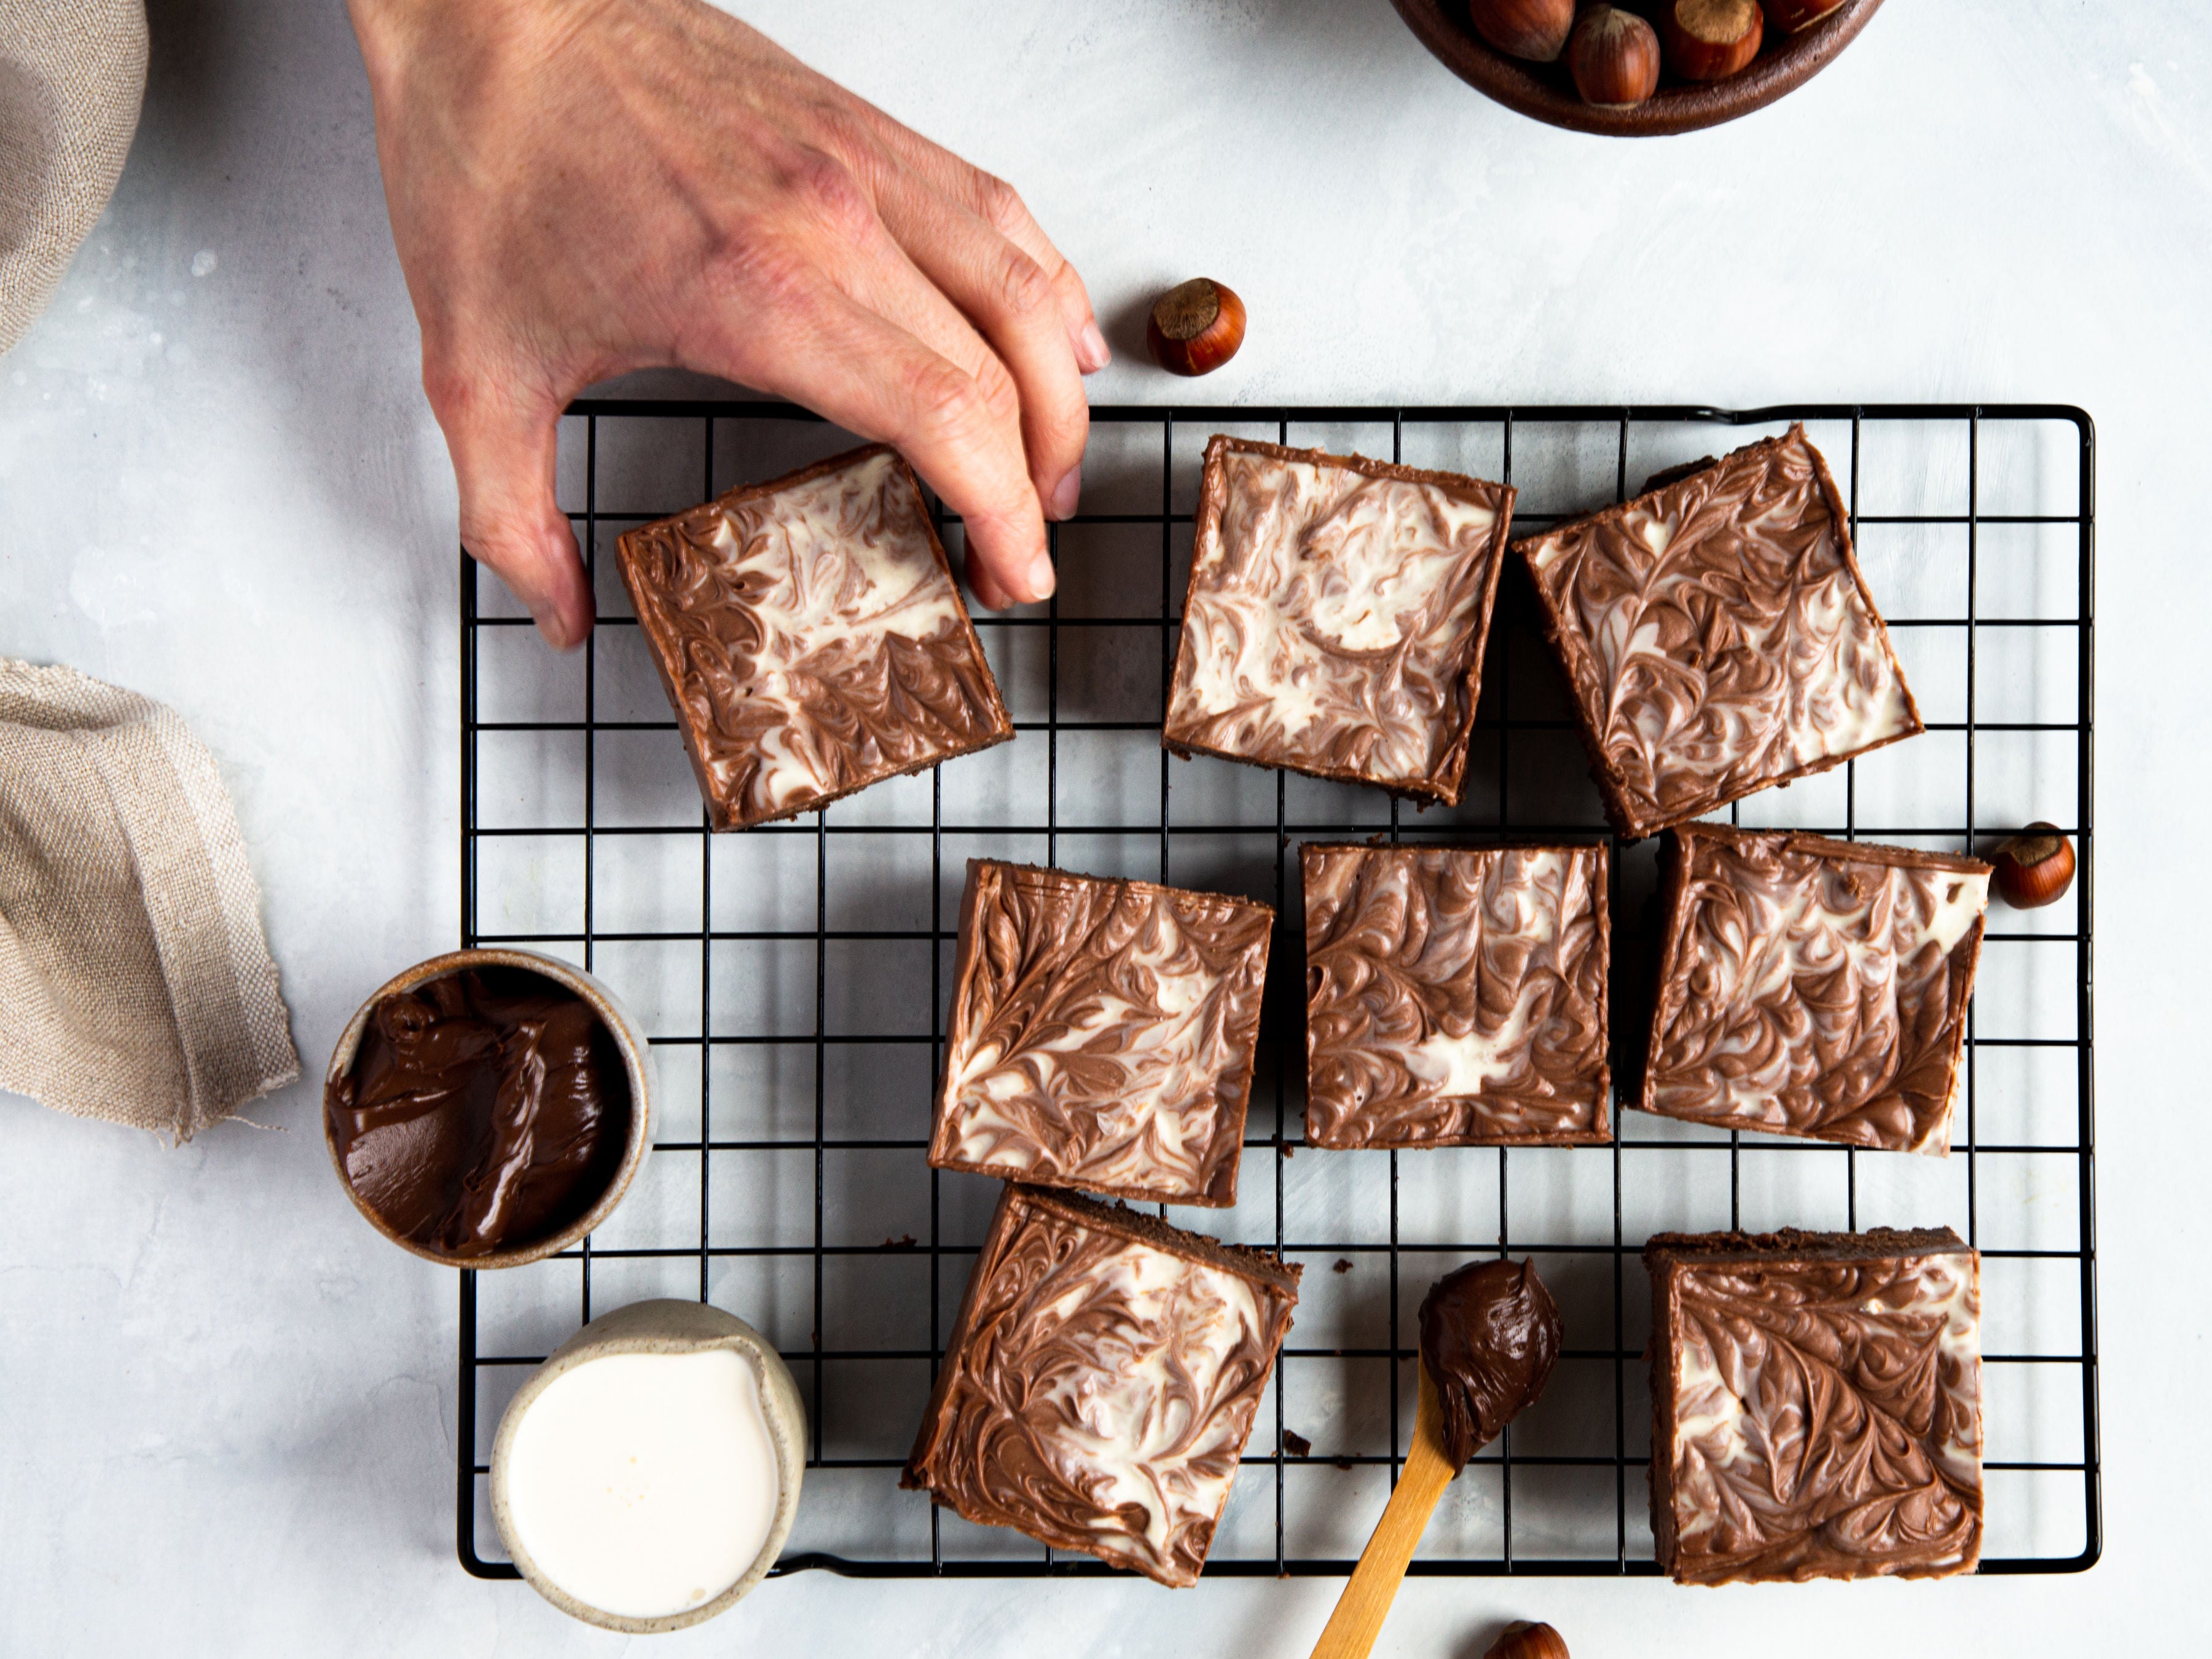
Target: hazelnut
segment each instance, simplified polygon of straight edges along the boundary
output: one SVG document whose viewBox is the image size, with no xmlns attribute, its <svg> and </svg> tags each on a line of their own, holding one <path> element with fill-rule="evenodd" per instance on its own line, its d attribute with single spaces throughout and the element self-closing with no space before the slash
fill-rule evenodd
<svg viewBox="0 0 2212 1659">
<path fill-rule="evenodd" d="M 1994 882 L 2003 899 L 2015 909 L 2028 909 L 2047 906 L 2063 896 L 2072 883 L 2077 864 L 2071 843 L 2051 823 L 2038 821 L 2008 840 L 1993 856 Z"/>
<path fill-rule="evenodd" d="M 1245 333 L 1246 313 L 1242 301 L 1226 286 L 1203 277 L 1182 283 L 1162 295 L 1151 310 L 1146 340 L 1157 363 L 1170 373 L 1186 376 L 1204 375 L 1228 362 L 1240 348 Z"/>
<path fill-rule="evenodd" d="M 1476 32 L 1490 45 L 1513 57 L 1539 63 L 1556 61 L 1575 22 L 1576 0 L 1469 0 L 1469 20 Z"/>
<path fill-rule="evenodd" d="M 1844 0 L 1761 0 L 1768 25 L 1779 33 L 1795 33 L 1819 21 L 1839 7 Z"/>
<path fill-rule="evenodd" d="M 1583 101 L 1599 107 L 1624 108 L 1642 103 L 1656 89 L 1661 57 L 1659 40 L 1649 23 L 1641 16 L 1607 3 L 1586 6 L 1575 24 L 1565 51 L 1570 73 Z"/>
<path fill-rule="evenodd" d="M 1570 1659 L 1569 1649 L 1554 1628 L 1545 1623 L 1521 1622 L 1510 1626 L 1488 1650 L 1484 1659 Z"/>
<path fill-rule="evenodd" d="M 1659 13 L 1659 29 L 1668 66 L 1683 79 L 1699 82 L 1718 81 L 1738 73 L 1755 58 L 1763 38 L 1765 21 L 1758 0 L 1668 0 Z"/>
</svg>

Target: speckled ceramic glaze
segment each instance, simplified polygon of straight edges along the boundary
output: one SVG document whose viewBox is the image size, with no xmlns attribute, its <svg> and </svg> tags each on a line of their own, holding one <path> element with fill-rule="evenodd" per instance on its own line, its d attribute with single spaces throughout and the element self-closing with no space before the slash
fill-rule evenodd
<svg viewBox="0 0 2212 1659">
<path fill-rule="evenodd" d="M 326 1146 L 342 1186 L 358 1210 L 380 1234 L 414 1254 L 444 1265 L 475 1269 L 504 1268 L 534 1261 L 572 1245 L 604 1223 L 617 1207 L 651 1149 L 655 1079 L 651 1049 L 644 1030 L 604 982 L 568 963 L 531 951 L 504 948 L 458 951 L 420 963 L 387 981 L 362 1003 L 342 1032 L 325 1071 L 325 1088 L 350 1073 L 373 1011 L 386 998 L 412 991 L 433 981 L 471 969 L 510 968 L 537 973 L 584 1000 L 611 1034 L 625 1064 L 630 1094 L 630 1121 L 623 1158 L 605 1192 L 581 1217 L 556 1233 L 488 1255 L 461 1259 L 433 1250 L 398 1234 L 361 1198 L 347 1177 L 326 1110 L 323 1118 Z"/>
<path fill-rule="evenodd" d="M 495 1438 L 490 1465 L 490 1497 L 495 1522 L 512 1559 L 529 1583 L 559 1609 L 584 1622 L 632 1634 L 653 1634 L 685 1628 L 714 1617 L 750 1591 L 769 1571 L 781 1553 L 795 1516 L 805 1462 L 806 1416 L 795 1382 L 775 1347 L 744 1321 L 710 1305 L 680 1300 L 650 1300 L 627 1306 L 592 1322 L 554 1352 L 531 1376 L 506 1408 Z M 719 1595 L 687 1611 L 653 1618 L 612 1614 L 580 1601 L 546 1578 L 517 1537 L 509 1510 L 509 1461 L 516 1429 L 532 1402 L 556 1379 L 577 1365 L 621 1354 L 690 1354 L 725 1348 L 733 1351 L 753 1370 L 777 1465 L 778 1492 L 774 1521 L 754 1563 Z"/>
</svg>

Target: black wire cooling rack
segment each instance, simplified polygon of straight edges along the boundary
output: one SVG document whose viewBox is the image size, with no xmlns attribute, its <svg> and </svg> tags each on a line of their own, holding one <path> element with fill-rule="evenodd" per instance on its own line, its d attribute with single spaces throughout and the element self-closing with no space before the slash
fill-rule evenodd
<svg viewBox="0 0 2212 1659">
<path fill-rule="evenodd" d="M 760 1326 L 783 1352 L 809 1405 L 811 1442 L 799 1525 L 779 1566 L 871 1577 L 1103 1575 L 1104 1565 L 958 1520 L 895 1484 L 998 1188 L 924 1162 L 965 857 L 991 855 L 1249 893 L 1279 915 L 1238 1206 L 1173 1218 L 1305 1264 L 1302 1304 L 1206 1566 L 1208 1576 L 1346 1573 L 1395 1480 L 1413 1422 L 1415 1305 L 1434 1277 L 1472 1255 L 1535 1255 L 1567 1318 L 1567 1346 L 1546 1398 L 1455 1481 L 1411 1570 L 1417 1574 L 1650 1574 L 1644 1238 L 1658 1230 L 1954 1224 L 1983 1251 L 1990 1574 L 2081 1571 L 2100 1554 L 2091 1021 L 2094 428 L 2082 410 L 2059 405 L 1094 409 L 1082 514 L 1053 532 L 1062 586 L 1051 604 L 976 619 L 1020 736 L 1014 744 L 879 787 L 796 822 L 712 838 L 612 563 L 619 532 L 846 447 L 847 437 L 781 404 L 588 400 L 563 422 L 561 488 L 601 596 L 599 633 L 570 659 L 541 651 L 520 610 L 463 560 L 460 613 L 462 944 L 534 945 L 607 977 L 652 1030 L 665 1104 L 654 1152 L 617 1217 L 577 1249 L 522 1269 L 459 1275 L 458 1550 L 470 1573 L 506 1577 L 486 1498 L 490 1435 L 527 1370 L 591 1316 L 647 1294 L 708 1298 Z M 1926 735 L 1735 808 L 1735 821 L 1960 850 L 2041 817 L 2076 838 L 2080 872 L 2069 899 L 2033 914 L 1993 908 L 1969 1030 L 1966 1086 L 1949 1160 L 1870 1152 L 1618 1112 L 1611 1146 L 1341 1153 L 1302 1146 L 1302 919 L 1293 873 L 1303 839 L 1607 834 L 1566 702 L 1512 566 L 1501 594 L 1462 808 L 1415 812 L 1379 793 L 1158 751 L 1202 445 L 1217 430 L 1467 471 L 1518 485 L 1517 531 L 1619 499 L 1660 468 L 1748 441 L 1802 419 L 1847 490 L 1858 549 L 1929 724 Z M 1634 1060 L 1656 852 L 1613 842 L 1615 1073 Z"/>
</svg>

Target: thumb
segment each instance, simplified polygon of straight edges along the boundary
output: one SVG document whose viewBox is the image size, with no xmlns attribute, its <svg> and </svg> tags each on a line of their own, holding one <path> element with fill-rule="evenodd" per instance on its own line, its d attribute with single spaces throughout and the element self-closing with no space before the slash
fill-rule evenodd
<svg viewBox="0 0 2212 1659">
<path fill-rule="evenodd" d="M 496 574 L 530 611 L 544 639 L 558 650 L 580 645 L 594 626 L 595 605 L 568 520 L 557 508 L 554 489 L 556 438 L 556 416 L 501 399 L 465 394 L 436 409 L 453 463 L 459 487 L 460 539 L 470 554 Z"/>
</svg>

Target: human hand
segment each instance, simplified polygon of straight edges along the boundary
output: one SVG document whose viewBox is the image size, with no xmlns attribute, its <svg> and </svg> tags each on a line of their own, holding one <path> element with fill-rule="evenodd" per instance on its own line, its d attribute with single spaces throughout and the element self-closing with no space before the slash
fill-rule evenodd
<svg viewBox="0 0 2212 1659">
<path fill-rule="evenodd" d="M 396 245 L 423 337 L 423 383 L 457 471 L 463 544 L 506 580 L 556 647 L 580 644 L 594 622 L 594 602 L 553 489 L 557 416 L 591 382 L 638 368 L 678 365 L 795 400 L 862 436 L 896 444 L 964 524 L 970 587 L 988 608 L 1046 598 L 1054 586 L 1042 520 L 1073 514 L 1089 419 L 1080 378 L 1109 360 L 1083 284 L 1007 185 L 918 136 L 700 0 L 348 0 L 371 81 L 380 157 Z"/>
</svg>

